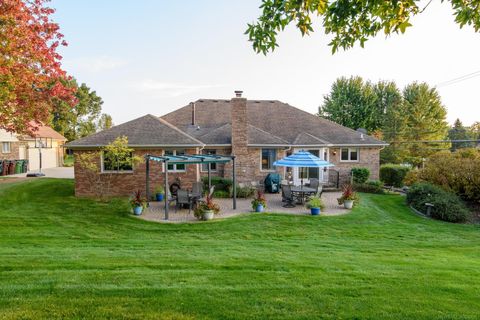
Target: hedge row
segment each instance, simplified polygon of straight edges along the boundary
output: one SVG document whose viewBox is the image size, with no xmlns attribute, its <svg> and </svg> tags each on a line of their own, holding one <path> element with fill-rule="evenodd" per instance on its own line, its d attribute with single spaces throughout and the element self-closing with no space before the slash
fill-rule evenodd
<svg viewBox="0 0 480 320">
<path fill-rule="evenodd" d="M 379 194 L 385 194 L 385 192 L 383 188 L 384 184 L 381 181 L 377 180 L 369 180 L 363 183 L 354 183 L 353 186 L 354 190 L 358 192 L 370 193 Z"/>
<path fill-rule="evenodd" d="M 428 203 L 433 204 L 431 211 L 431 217 L 435 219 L 451 222 L 464 222 L 470 219 L 471 214 L 459 197 L 436 186 L 428 183 L 416 183 L 410 187 L 407 193 L 407 203 L 422 213 L 427 214 L 427 208 L 425 204 Z"/>
</svg>

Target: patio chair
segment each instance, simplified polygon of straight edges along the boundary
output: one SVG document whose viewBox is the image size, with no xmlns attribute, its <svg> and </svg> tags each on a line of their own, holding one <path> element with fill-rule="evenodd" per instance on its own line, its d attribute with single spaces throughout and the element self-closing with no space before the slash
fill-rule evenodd
<svg viewBox="0 0 480 320">
<path fill-rule="evenodd" d="M 282 201 L 286 202 L 283 206 L 283 207 L 288 208 L 294 208 L 295 206 L 295 199 L 293 194 L 289 185 L 283 185 L 281 186 L 282 192 Z"/>
<path fill-rule="evenodd" d="M 180 189 L 178 190 L 177 191 L 176 203 L 175 210 L 176 213 L 179 206 L 188 205 L 189 210 L 189 214 L 190 214 L 193 206 L 193 202 L 191 198 L 189 198 L 188 191 Z"/>
<path fill-rule="evenodd" d="M 192 193 L 200 196 L 201 198 L 203 195 L 203 183 L 201 182 L 194 182 L 192 186 Z"/>
<path fill-rule="evenodd" d="M 321 197 L 321 195 L 323 191 L 323 186 L 321 185 L 320 184 L 318 179 L 313 178 L 309 180 L 311 181 L 310 182 L 309 187 L 316 190 L 314 196 Z M 311 196 L 308 196 L 306 200 L 310 200 Z"/>
</svg>

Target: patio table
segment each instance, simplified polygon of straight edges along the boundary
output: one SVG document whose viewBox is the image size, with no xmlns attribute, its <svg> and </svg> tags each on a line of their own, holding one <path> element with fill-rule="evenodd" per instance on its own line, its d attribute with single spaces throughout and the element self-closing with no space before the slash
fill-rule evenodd
<svg viewBox="0 0 480 320">
<path fill-rule="evenodd" d="M 296 195 L 297 201 L 297 203 L 302 204 L 304 204 L 306 196 L 317 193 L 316 192 L 316 189 L 304 186 L 295 186 L 291 187 L 291 190 L 294 195 Z"/>
</svg>

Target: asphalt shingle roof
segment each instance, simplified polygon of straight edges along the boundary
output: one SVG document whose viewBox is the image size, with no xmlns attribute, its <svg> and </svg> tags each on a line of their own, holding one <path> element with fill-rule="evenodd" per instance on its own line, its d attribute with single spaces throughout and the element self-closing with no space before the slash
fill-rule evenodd
<svg viewBox="0 0 480 320">
<path fill-rule="evenodd" d="M 249 128 L 249 144 L 267 144 L 278 145 L 280 140 L 287 145 L 300 145 L 304 146 L 313 145 L 375 145 L 382 146 L 386 143 L 372 137 L 335 123 L 276 100 L 247 100 L 247 113 Z M 224 124 L 231 124 L 231 111 L 232 105 L 229 100 L 200 99 L 195 102 L 195 115 L 197 128 L 216 128 L 204 136 L 209 139 L 202 140 L 202 136 L 194 136 L 207 144 L 222 144 L 231 141 L 231 132 Z M 188 128 L 191 124 L 191 106 L 188 105 L 161 117 L 170 123 L 187 132 Z"/>
<path fill-rule="evenodd" d="M 66 145 L 69 147 L 104 146 L 113 141 L 120 136 L 127 136 L 129 141 L 129 145 L 136 146 L 203 146 L 203 143 L 185 133 L 163 119 L 152 115 L 147 115 L 116 126 L 111 128 L 71 142 Z"/>
<path fill-rule="evenodd" d="M 195 125 L 192 125 L 192 110 L 190 104 L 159 118 L 152 115 L 147 115 L 81 139 L 68 143 L 67 147 L 86 147 L 103 146 L 113 141 L 116 137 L 124 135 L 128 137 L 130 146 L 186 146 L 227 145 L 231 144 L 231 112 L 232 105 L 230 100 L 220 100 L 202 99 L 195 102 Z M 322 146 L 341 145 L 345 146 L 354 145 L 383 146 L 387 144 L 382 141 L 301 110 L 276 100 L 247 100 L 248 138 L 248 145 Z"/>
</svg>

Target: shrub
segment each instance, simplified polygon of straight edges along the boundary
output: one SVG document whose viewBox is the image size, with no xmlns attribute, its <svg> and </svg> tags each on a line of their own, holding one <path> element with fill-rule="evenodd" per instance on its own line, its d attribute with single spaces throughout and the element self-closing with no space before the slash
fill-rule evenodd
<svg viewBox="0 0 480 320">
<path fill-rule="evenodd" d="M 214 197 L 217 198 L 228 198 L 230 197 L 230 193 L 228 191 L 222 190 L 215 190 L 213 194 Z"/>
<path fill-rule="evenodd" d="M 325 206 L 321 198 L 317 196 L 315 196 L 310 199 L 306 205 L 307 209 L 318 208 L 319 208 L 323 211 L 325 208 Z"/>
<path fill-rule="evenodd" d="M 370 193 L 379 194 L 385 194 L 385 192 L 383 188 L 384 185 L 382 181 L 376 180 L 369 180 L 364 183 L 358 184 L 360 183 L 354 183 L 353 187 L 355 191 L 360 192 Z"/>
<path fill-rule="evenodd" d="M 429 203 L 433 204 L 431 211 L 431 216 L 432 218 L 449 222 L 465 222 L 470 218 L 471 214 L 462 201 L 454 194 L 446 191 L 437 186 L 427 183 L 415 183 L 409 190 L 407 194 L 407 203 L 419 211 L 425 214 L 427 213 L 427 208 L 424 203 Z"/>
<path fill-rule="evenodd" d="M 211 186 L 215 186 L 215 190 L 218 190 L 229 191 L 232 185 L 232 180 L 225 178 L 216 176 L 212 176 L 211 179 Z M 204 176 L 206 177 L 202 177 L 202 180 L 204 187 L 205 190 L 208 190 L 208 177 Z"/>
<path fill-rule="evenodd" d="M 466 200 L 471 201 L 480 201 L 480 150 L 474 149 L 462 149 L 453 153 L 449 152 L 440 152 L 433 155 L 426 161 L 424 168 L 418 171 L 418 180 L 432 183 L 441 187 L 446 190 L 454 193 Z"/>
<path fill-rule="evenodd" d="M 410 170 L 410 167 L 398 165 L 391 164 L 381 165 L 380 172 L 380 180 L 384 182 L 386 185 L 390 186 L 399 187 L 397 188 L 403 187 L 403 182 L 405 177 Z"/>
<path fill-rule="evenodd" d="M 255 188 L 251 186 L 247 186 L 241 187 L 237 186 L 237 198 L 249 198 L 255 194 L 256 188 Z M 230 197 L 233 197 L 233 190 L 231 190 L 230 193 Z"/>
<path fill-rule="evenodd" d="M 358 183 L 360 184 L 365 183 L 368 179 L 370 175 L 370 170 L 367 168 L 362 168 L 358 167 L 356 168 L 352 168 L 351 171 L 354 183 Z"/>
<path fill-rule="evenodd" d="M 404 185 L 409 186 L 410 186 L 420 181 L 419 178 L 419 170 L 415 169 L 414 170 L 410 170 L 406 175 L 404 179 Z"/>
</svg>

